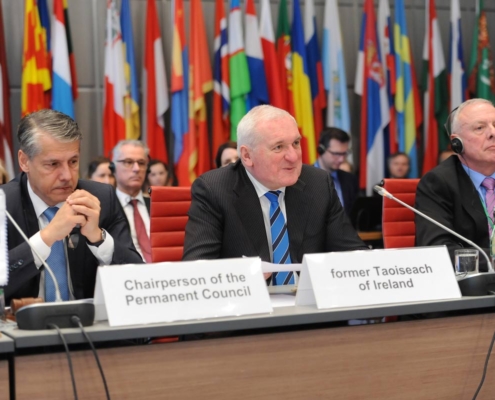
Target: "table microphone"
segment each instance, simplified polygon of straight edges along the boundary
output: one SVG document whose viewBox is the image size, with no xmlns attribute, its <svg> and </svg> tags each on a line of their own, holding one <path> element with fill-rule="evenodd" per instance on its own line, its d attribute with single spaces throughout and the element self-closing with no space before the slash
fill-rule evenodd
<svg viewBox="0 0 495 400">
<path fill-rule="evenodd" d="M 467 238 L 461 235 L 430 217 L 404 202 L 394 196 L 384 188 L 376 184 L 373 189 L 381 196 L 391 199 L 431 222 L 437 226 L 462 240 L 478 250 L 486 259 L 489 272 L 487 273 L 481 273 L 469 274 L 458 280 L 459 287 L 463 296 L 481 296 L 495 293 L 495 272 L 493 268 L 491 260 L 483 249 L 475 243 Z"/>
<path fill-rule="evenodd" d="M 95 311 L 92 299 L 88 299 L 71 301 L 62 301 L 58 283 L 50 267 L 31 244 L 27 237 L 8 211 L 5 210 L 6 215 L 21 236 L 41 262 L 45 269 L 50 275 L 54 283 L 56 302 L 42 303 L 37 303 L 25 306 L 21 308 L 15 313 L 17 324 L 19 329 L 32 330 L 47 329 L 49 324 L 54 324 L 61 328 L 75 327 L 71 320 L 72 316 L 78 316 L 84 326 L 90 326 L 93 324 Z"/>
</svg>

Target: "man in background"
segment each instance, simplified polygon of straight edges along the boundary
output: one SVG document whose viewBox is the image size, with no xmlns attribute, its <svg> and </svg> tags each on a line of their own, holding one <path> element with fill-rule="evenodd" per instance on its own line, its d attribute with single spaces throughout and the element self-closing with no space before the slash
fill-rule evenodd
<svg viewBox="0 0 495 400">
<path fill-rule="evenodd" d="M 409 156 L 405 153 L 401 152 L 397 152 L 389 156 L 388 161 L 389 176 L 393 179 L 404 179 L 408 177 L 410 166 L 410 161 Z"/>
<path fill-rule="evenodd" d="M 136 140 L 122 140 L 116 145 L 112 151 L 112 159 L 114 164 L 117 196 L 129 222 L 132 240 L 137 250 L 141 255 L 144 261 L 151 264 L 150 223 L 150 199 L 143 196 L 142 189 L 148 166 L 148 160 L 149 150 L 143 142 Z"/>
</svg>

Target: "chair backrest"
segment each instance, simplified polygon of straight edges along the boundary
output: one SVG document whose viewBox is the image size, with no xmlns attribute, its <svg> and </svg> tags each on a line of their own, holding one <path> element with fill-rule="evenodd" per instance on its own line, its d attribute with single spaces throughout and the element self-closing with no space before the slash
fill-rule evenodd
<svg viewBox="0 0 495 400">
<path fill-rule="evenodd" d="M 383 218 L 382 223 L 384 248 L 393 248 L 414 247 L 415 243 L 415 230 L 414 213 L 405 207 L 390 199 L 383 197 Z M 384 179 L 383 187 L 397 198 L 409 205 L 414 207 L 416 195 L 416 189 L 420 179 Z"/>
<path fill-rule="evenodd" d="M 152 186 L 150 191 L 151 195 L 150 228 L 150 237 L 153 262 L 174 261 L 180 261 L 182 258 L 185 233 L 185 229 L 188 219 L 188 212 L 191 202 L 191 191 L 190 187 L 170 187 Z"/>
</svg>

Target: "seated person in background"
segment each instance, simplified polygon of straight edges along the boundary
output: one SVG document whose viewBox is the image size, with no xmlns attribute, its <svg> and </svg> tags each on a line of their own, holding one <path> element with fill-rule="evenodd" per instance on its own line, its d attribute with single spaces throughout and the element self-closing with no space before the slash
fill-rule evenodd
<svg viewBox="0 0 495 400">
<path fill-rule="evenodd" d="M 323 170 L 330 174 L 333 180 L 340 201 L 347 215 L 350 215 L 351 210 L 359 191 L 359 187 L 357 177 L 352 174 L 339 169 L 349 153 L 349 148 L 350 136 L 344 131 L 338 128 L 331 127 L 323 130 L 320 135 L 319 143 L 317 150 L 319 156 L 314 166 Z"/>
<path fill-rule="evenodd" d="M 218 147 L 217 153 L 215 159 L 216 168 L 218 168 L 226 166 L 237 161 L 239 158 L 237 151 L 237 143 L 232 141 L 224 143 Z"/>
<path fill-rule="evenodd" d="M 172 186 L 172 178 L 168 168 L 168 164 L 156 159 L 154 159 L 149 162 L 146 177 L 145 182 L 142 189 L 143 195 L 149 197 L 148 191 L 151 186 Z"/>
<path fill-rule="evenodd" d="M 340 170 L 350 173 L 353 173 L 353 168 L 352 164 L 350 164 L 346 159 L 339 167 Z"/>
<path fill-rule="evenodd" d="M 7 209 L 29 238 L 31 244 L 53 269 L 58 282 L 63 300 L 93 298 L 97 267 L 101 265 L 136 263 L 142 262 L 132 243 L 126 219 L 119 205 L 114 190 L 111 186 L 86 180 L 78 180 L 80 151 L 82 136 L 77 124 L 68 116 L 53 110 L 42 110 L 25 116 L 19 123 L 18 132 L 19 145 L 18 160 L 22 172 L 18 177 L 2 187 L 6 195 Z M 55 301 L 54 282 L 13 225 L 8 222 L 9 281 L 5 289 L 7 304 L 12 298 L 33 297 L 44 297 L 46 301 Z"/>
<path fill-rule="evenodd" d="M 2 185 L 10 181 L 9 175 L 3 164 L 3 163 L 0 159 L 0 185 Z"/>
<path fill-rule="evenodd" d="M 388 161 L 389 176 L 393 179 L 404 179 L 408 177 L 410 166 L 410 161 L 409 156 L 405 153 L 401 152 L 397 152 L 389 156 Z"/>
<path fill-rule="evenodd" d="M 95 158 L 89 163 L 88 168 L 86 179 L 92 180 L 97 182 L 109 184 L 115 187 L 115 179 L 113 171 L 114 167 L 111 163 L 110 159 L 100 156 Z"/>
<path fill-rule="evenodd" d="M 495 199 L 493 190 L 495 183 L 495 108 L 490 101 L 482 99 L 471 99 L 461 104 L 447 119 L 446 128 L 450 136 L 453 150 L 458 153 L 458 157 L 450 157 L 425 175 L 418 185 L 416 197 L 416 208 L 463 236 L 473 241 L 490 254 L 489 239 L 493 226 Z M 416 245 L 421 246 L 446 245 L 453 261 L 455 250 L 469 245 L 423 218 L 416 216 Z M 479 256 L 480 271 L 488 271 L 484 257 Z"/>
<path fill-rule="evenodd" d="M 290 114 L 283 110 L 267 105 L 252 108 L 240 122 L 237 129 L 239 160 L 234 164 L 205 173 L 195 180 L 192 186 L 192 200 L 186 229 L 183 260 L 210 259 L 259 256 L 262 260 L 280 264 L 302 262 L 303 255 L 307 253 L 367 249 L 351 225 L 341 205 L 329 174 L 319 169 L 302 164 L 301 137 L 295 120 Z M 294 283 L 292 273 L 280 278 L 278 273 L 273 284 Z"/>
<path fill-rule="evenodd" d="M 441 151 L 439 155 L 438 162 L 439 164 L 449 158 L 450 156 L 455 155 L 454 151 L 450 149 L 448 149 Z"/>
</svg>

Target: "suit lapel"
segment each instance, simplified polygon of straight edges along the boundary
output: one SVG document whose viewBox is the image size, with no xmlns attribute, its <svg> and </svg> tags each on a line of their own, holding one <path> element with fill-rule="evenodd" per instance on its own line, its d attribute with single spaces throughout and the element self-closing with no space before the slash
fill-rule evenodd
<svg viewBox="0 0 495 400">
<path fill-rule="evenodd" d="M 307 204 L 306 197 L 304 193 L 305 183 L 299 179 L 295 185 L 286 188 L 285 197 L 285 202 L 287 218 L 287 223 L 290 245 L 291 259 L 293 263 L 302 262 L 303 252 L 302 245 L 309 208 Z"/>
<path fill-rule="evenodd" d="M 37 217 L 32 203 L 29 194 L 27 186 L 27 175 L 24 173 L 22 173 L 20 178 L 22 195 L 21 196 L 22 207 L 24 219 L 25 226 L 22 227 L 27 236 L 30 237 L 36 234 L 39 230 L 39 225 Z"/>
</svg>

